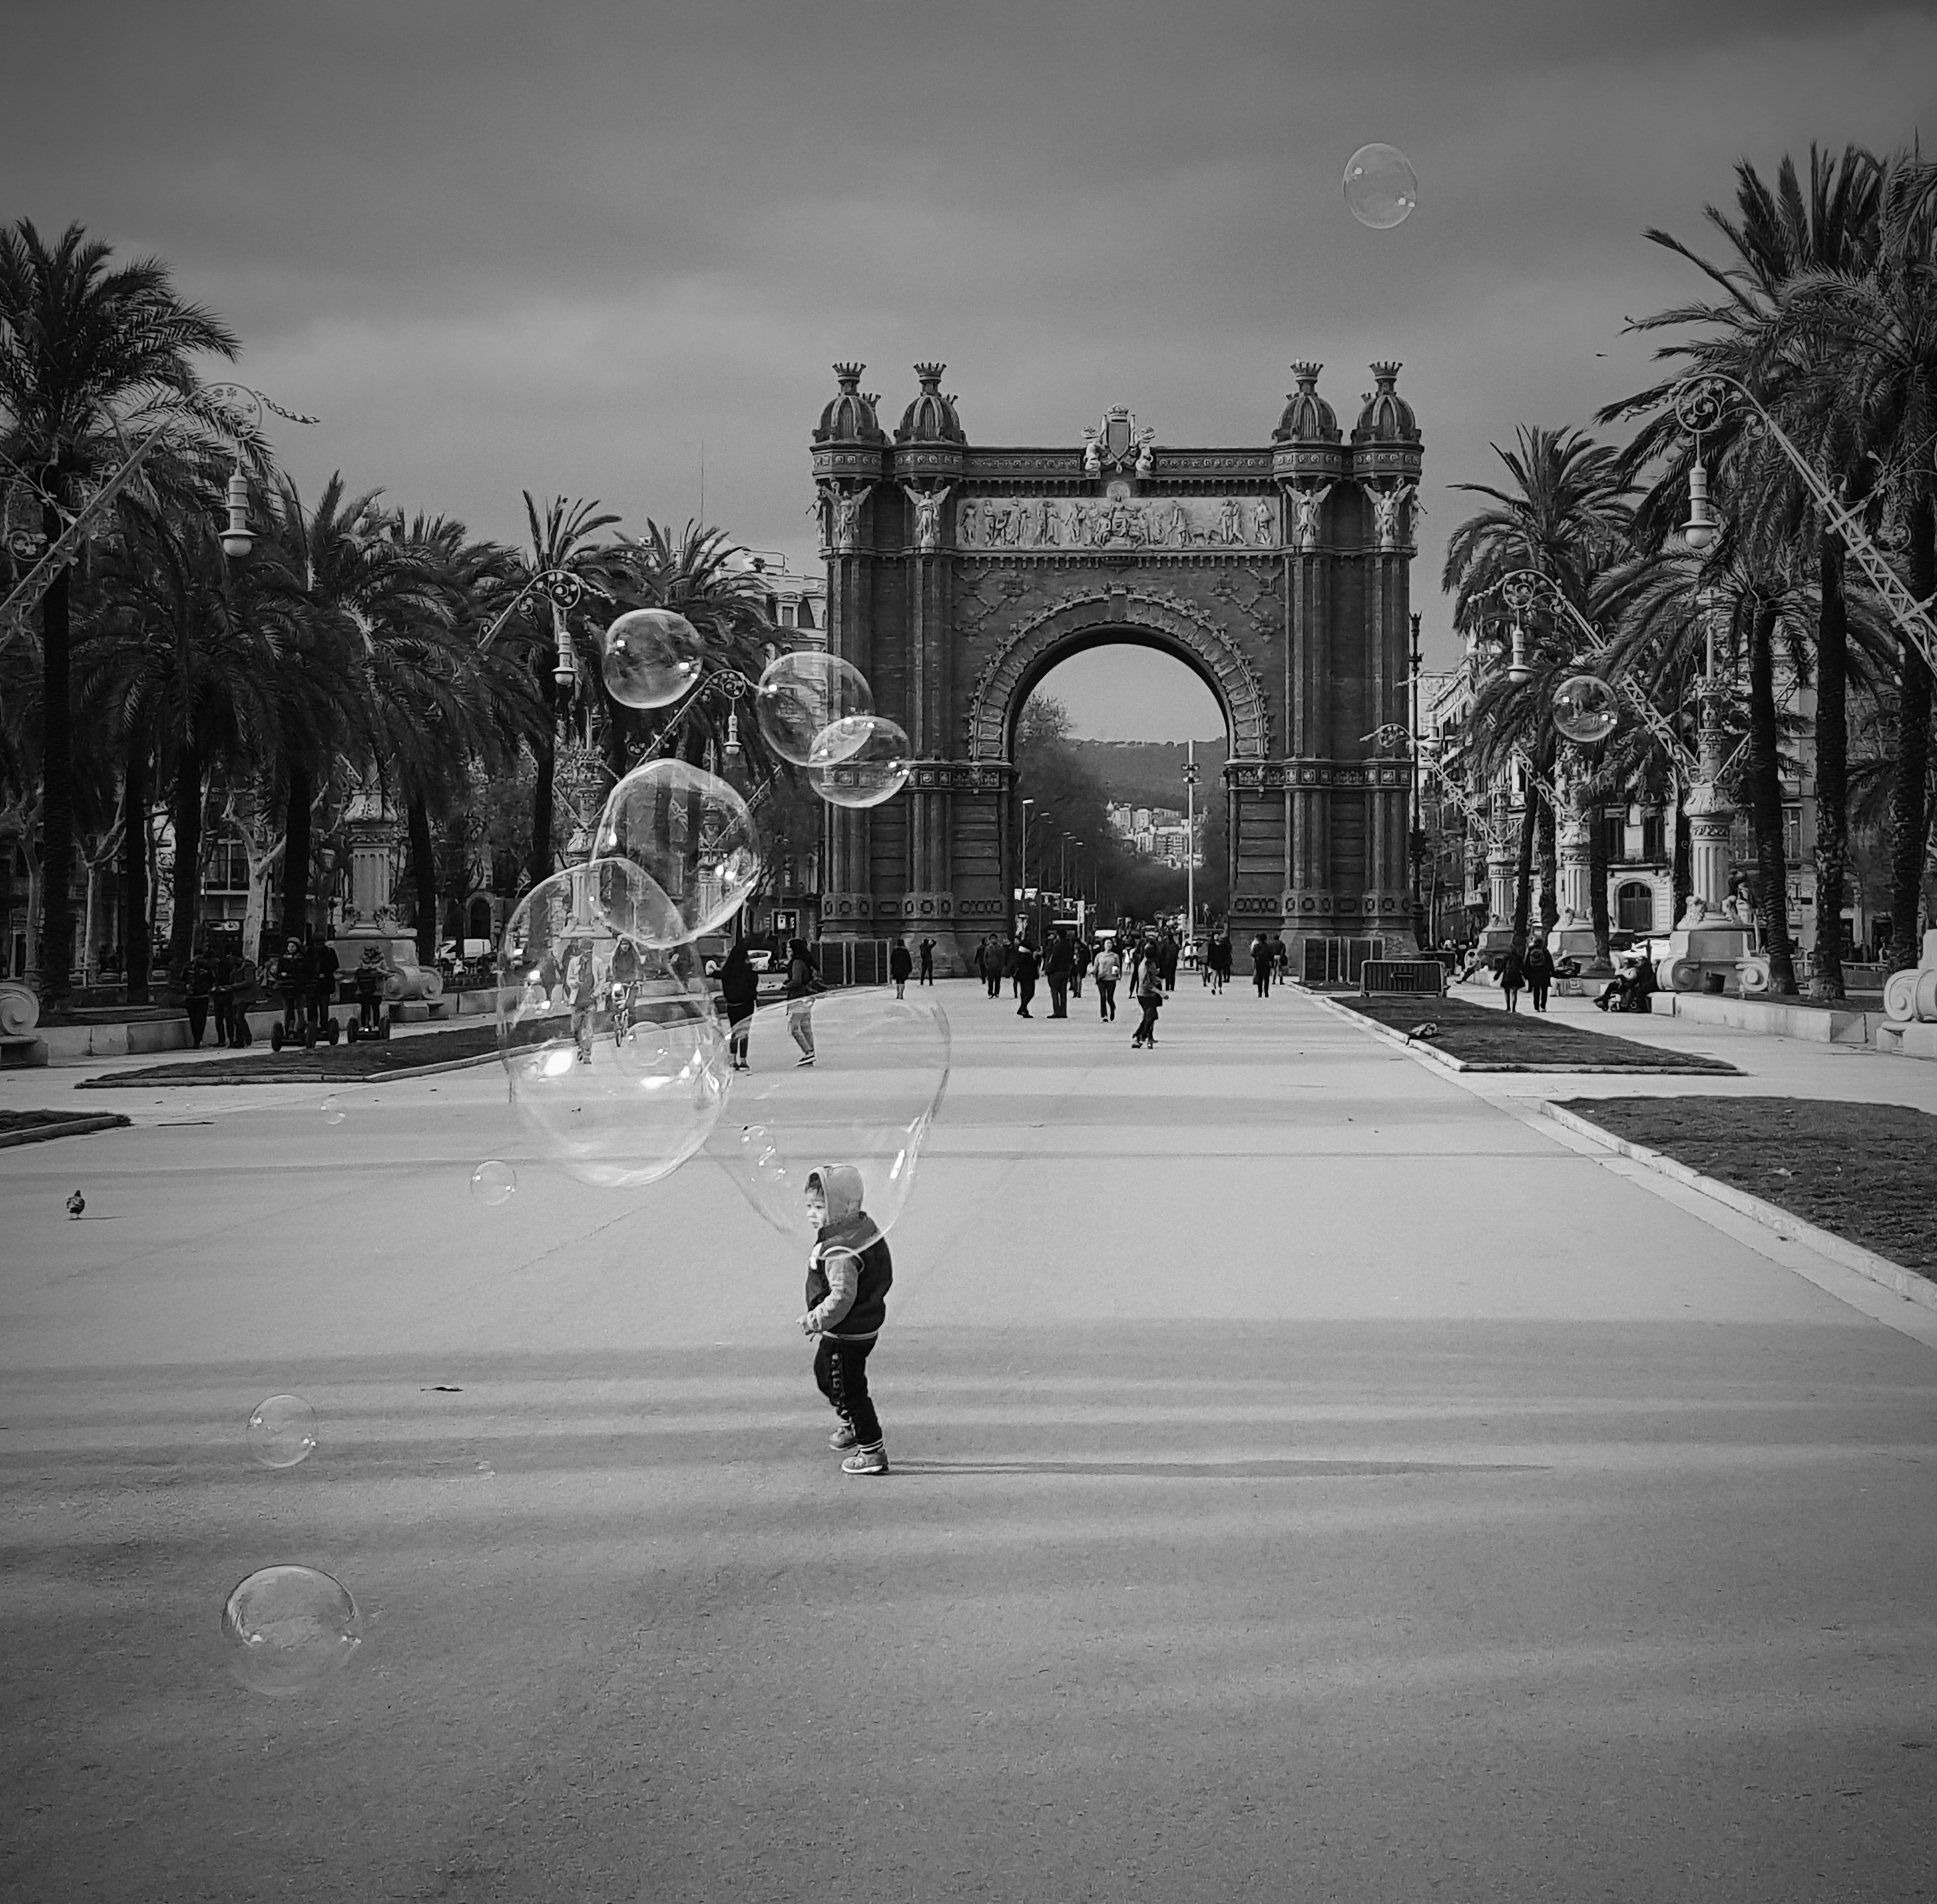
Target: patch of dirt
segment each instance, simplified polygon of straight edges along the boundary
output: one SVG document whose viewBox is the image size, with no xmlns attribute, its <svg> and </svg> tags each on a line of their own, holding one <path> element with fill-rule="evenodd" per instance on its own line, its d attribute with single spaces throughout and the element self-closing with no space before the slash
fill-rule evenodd
<svg viewBox="0 0 1937 1904">
<path fill-rule="evenodd" d="M 1622 1138 L 1656 1150 L 1732 1187 L 1746 1191 L 1908 1269 L 1937 1278 L 1937 1116 L 1899 1105 L 1766 1097 L 1636 1097 L 1575 1099 L 1563 1107 Z"/>
<path fill-rule="evenodd" d="M 350 1081 L 403 1075 L 419 1069 L 490 1055 L 497 1051 L 497 1032 L 493 1020 L 399 1038 L 319 1046 L 307 1052 L 295 1045 L 274 1054 L 264 1044 L 217 1059 L 167 1063 L 89 1078 L 77 1087 L 82 1089 L 144 1088 L 156 1085 L 177 1086 Z"/>
<path fill-rule="evenodd" d="M 1469 1064 L 1490 1069 L 1581 1069 L 1697 1075 L 1738 1075 L 1735 1066 L 1720 1060 L 1660 1049 L 1608 1033 L 1590 1032 L 1527 1008 L 1511 1014 L 1451 997 L 1375 996 L 1336 999 L 1345 1008 L 1404 1033 L 1425 1023 L 1438 1027 L 1432 1035 L 1420 1041 Z"/>
</svg>

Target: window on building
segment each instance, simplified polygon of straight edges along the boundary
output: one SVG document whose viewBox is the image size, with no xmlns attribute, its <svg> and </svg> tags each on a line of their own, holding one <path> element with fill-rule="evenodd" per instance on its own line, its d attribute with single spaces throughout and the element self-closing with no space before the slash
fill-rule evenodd
<svg viewBox="0 0 1937 1904">
<path fill-rule="evenodd" d="M 219 841 L 211 852 L 203 884 L 205 892 L 247 893 L 249 885 L 247 854 L 239 839 Z"/>
<path fill-rule="evenodd" d="M 816 626 L 811 601 L 803 599 L 799 604 L 799 625 L 804 628 L 813 629 Z"/>
<path fill-rule="evenodd" d="M 1654 898 L 1653 886 L 1643 881 L 1628 881 L 1617 887 L 1616 896 L 1616 929 L 1626 932 L 1648 932 L 1654 929 Z"/>
<path fill-rule="evenodd" d="M 1799 805 L 1786 805 L 1784 809 L 1783 820 L 1784 851 L 1786 861 L 1790 865 L 1799 865 L 1802 858 L 1802 814 Z"/>
<path fill-rule="evenodd" d="M 1602 820 L 1606 856 L 1610 863 L 1619 863 L 1626 857 L 1625 823 L 1623 814 L 1603 814 Z"/>
<path fill-rule="evenodd" d="M 1659 811 L 1651 811 L 1644 816 L 1642 825 L 1642 857 L 1646 861 L 1657 862 L 1666 859 L 1664 816 Z"/>
<path fill-rule="evenodd" d="M 796 625 L 796 605 L 792 602 L 783 602 L 779 605 L 778 620 L 780 625 L 790 627 Z"/>
</svg>

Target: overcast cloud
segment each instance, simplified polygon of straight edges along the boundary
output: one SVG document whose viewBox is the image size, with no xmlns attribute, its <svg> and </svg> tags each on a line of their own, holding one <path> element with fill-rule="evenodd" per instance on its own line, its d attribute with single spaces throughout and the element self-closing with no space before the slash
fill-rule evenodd
<svg viewBox="0 0 1937 1904">
<path fill-rule="evenodd" d="M 321 425 L 278 430 L 278 450 L 310 492 L 331 471 L 510 540 L 521 530 L 520 489 L 600 496 L 634 526 L 696 514 L 703 443 L 706 514 L 744 541 L 814 564 L 807 441 L 840 358 L 864 359 L 890 428 L 914 390 L 914 360 L 941 358 L 973 441 L 1069 443 L 1111 403 L 1128 404 L 1169 444 L 1262 441 L 1277 420 L 1294 359 L 1313 356 L 1348 428 L 1374 358 L 1397 357 L 1426 438 L 1426 515 L 1413 586 L 1435 659 L 1447 653 L 1438 570 L 1463 481 L 1483 481 L 1517 423 L 1578 423 L 1647 377 L 1647 350 L 1621 321 L 1689 295 L 1695 274 L 1639 237 L 1652 224 L 1701 244 L 1702 205 L 1727 199 L 1739 156 L 1766 171 L 1814 141 L 1890 148 L 1937 129 L 1937 14 L 1928 5 L 1754 4 L 1231 5 L 332 5 L 16 8 L 10 21 L 0 211 L 56 229 L 76 218 L 120 249 L 159 254 L 246 339 L 245 377 Z M 1405 150 L 1420 175 L 1420 208 L 1396 231 L 1366 231 L 1344 211 L 1338 183 L 1349 153 L 1375 138 Z M 1072 704 L 1090 731 L 1188 731 L 1148 670 L 1091 665 Z"/>
</svg>

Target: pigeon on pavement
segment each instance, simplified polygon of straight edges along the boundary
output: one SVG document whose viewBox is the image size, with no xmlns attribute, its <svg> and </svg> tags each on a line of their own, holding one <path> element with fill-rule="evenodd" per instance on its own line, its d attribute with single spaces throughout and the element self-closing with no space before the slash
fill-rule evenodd
<svg viewBox="0 0 1937 1904">
<path fill-rule="evenodd" d="M 71 1219 L 77 1220 L 81 1217 L 85 1208 L 85 1200 L 80 1191 L 77 1190 L 71 1196 L 65 1204 Z"/>
</svg>

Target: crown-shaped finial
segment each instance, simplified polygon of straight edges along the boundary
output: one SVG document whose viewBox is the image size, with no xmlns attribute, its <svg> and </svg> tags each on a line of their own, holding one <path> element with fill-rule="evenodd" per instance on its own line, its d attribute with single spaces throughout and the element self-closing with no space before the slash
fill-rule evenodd
<svg viewBox="0 0 1937 1904">
<path fill-rule="evenodd" d="M 1323 370 L 1323 364 L 1316 362 L 1302 361 L 1293 363 L 1290 366 L 1296 381 L 1302 387 L 1314 385 Z"/>
<path fill-rule="evenodd" d="M 1369 366 L 1376 380 L 1381 384 L 1390 384 L 1395 380 L 1403 365 L 1399 362 L 1375 362 Z"/>
<path fill-rule="evenodd" d="M 838 382 L 844 389 L 851 389 L 856 387 L 865 368 L 865 363 L 847 363 L 836 362 L 832 367 Z"/>
<path fill-rule="evenodd" d="M 937 386 L 947 367 L 945 364 L 939 362 L 927 363 L 917 362 L 914 366 L 914 371 L 923 389 L 932 389 Z"/>
</svg>

